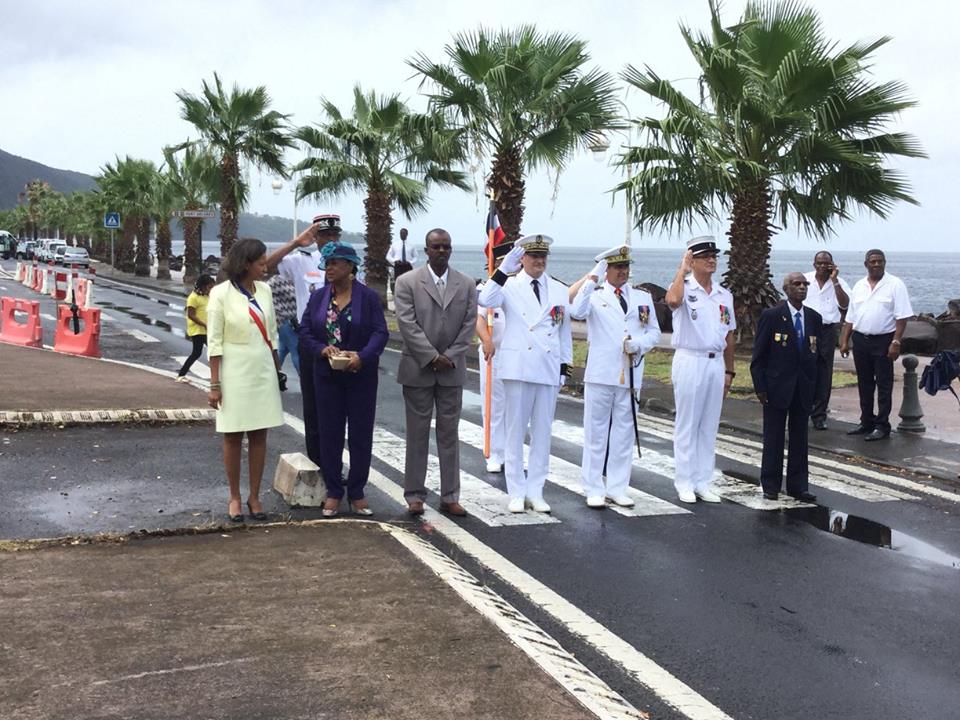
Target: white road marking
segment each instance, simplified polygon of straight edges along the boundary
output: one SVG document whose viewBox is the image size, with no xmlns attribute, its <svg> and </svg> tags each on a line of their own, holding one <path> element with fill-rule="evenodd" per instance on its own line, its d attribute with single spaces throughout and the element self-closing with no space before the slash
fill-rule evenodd
<svg viewBox="0 0 960 720">
<path fill-rule="evenodd" d="M 116 322 L 116 318 L 102 311 L 101 312 L 100 317 L 102 322 L 107 322 L 112 323 Z"/>
<path fill-rule="evenodd" d="M 520 513 L 510 513 L 507 509 L 509 498 L 506 493 L 494 487 L 478 477 L 461 470 L 460 477 L 460 502 L 472 515 L 489 526 L 510 526 L 559 523 L 558 519 L 548 514 L 528 512 Z M 405 438 L 377 427 L 374 432 L 374 455 L 394 468 L 403 468 L 405 463 Z M 426 484 L 427 489 L 440 494 L 440 473 L 438 457 L 432 453 L 428 457 Z"/>
<path fill-rule="evenodd" d="M 253 662 L 255 658 L 250 657 L 230 660 L 193 665 L 187 665 L 179 667 L 163 669 L 138 673 L 105 680 L 90 682 L 91 686 L 99 686 L 123 682 L 145 678 L 187 672 L 192 672 L 231 665 Z"/>
<path fill-rule="evenodd" d="M 6 286 L 0 285 L 0 290 L 8 291 L 8 287 Z"/>
<path fill-rule="evenodd" d="M 138 329 L 124 329 L 124 332 L 145 343 L 159 343 L 160 340 Z"/>
<path fill-rule="evenodd" d="M 166 311 L 164 316 L 180 318 L 184 316 L 182 312 L 178 312 Z"/>
<path fill-rule="evenodd" d="M 56 317 L 47 313 L 40 313 L 40 318 L 54 322 L 58 321 Z"/>
<path fill-rule="evenodd" d="M 854 477 L 859 468 L 844 465 L 844 474 L 838 473 L 832 469 L 837 463 L 810 457 L 809 483 L 868 502 L 886 502 L 900 500 L 918 500 L 918 496 Z M 756 467 L 760 466 L 762 453 L 762 443 L 751 439 L 718 435 L 715 452 L 720 456 Z M 639 419 L 642 432 L 673 441 L 674 431 L 672 422 L 642 414 Z M 960 495 L 952 493 L 950 499 L 960 502 Z M 918 483 L 912 483 L 917 489 L 928 490 Z"/>
<path fill-rule="evenodd" d="M 678 514 L 687 514 L 691 512 L 647 493 L 630 487 L 627 492 L 635 501 L 634 507 L 630 508 L 608 505 L 609 509 L 619 514 L 630 517 Z M 582 485 L 581 467 L 551 454 L 548 482 L 557 485 L 578 495 L 584 496 Z M 461 418 L 459 428 L 461 440 L 470 444 L 480 450 L 483 446 L 483 428 Z M 554 436 L 563 438 L 557 433 L 558 421 L 554 421 Z"/>
<path fill-rule="evenodd" d="M 189 372 L 193 373 L 203 380 L 208 381 L 210 380 L 211 375 L 209 366 L 198 360 L 192 364 Z M 181 367 L 186 360 L 188 356 L 170 356 Z"/>
<path fill-rule="evenodd" d="M 469 573 L 432 545 L 407 530 L 384 524 L 380 525 L 453 589 L 460 597 L 497 627 L 518 647 L 532 659 L 550 676 L 597 717 L 612 720 L 642 719 L 649 716 L 638 711 L 569 653 L 547 633 Z"/>
</svg>

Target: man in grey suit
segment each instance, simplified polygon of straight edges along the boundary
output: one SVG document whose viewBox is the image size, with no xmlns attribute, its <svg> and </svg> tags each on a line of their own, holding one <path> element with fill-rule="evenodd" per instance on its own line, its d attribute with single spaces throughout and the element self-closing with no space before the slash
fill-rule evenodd
<svg viewBox="0 0 960 720">
<path fill-rule="evenodd" d="M 406 411 L 406 449 L 404 483 L 404 493 L 410 515 L 422 515 L 427 494 L 424 482 L 429 451 L 429 432 L 435 406 L 436 410 L 436 436 L 441 478 L 441 511 L 464 517 L 466 512 L 459 502 L 460 477 L 458 428 L 462 404 L 462 393 L 466 372 L 465 355 L 473 340 L 477 311 L 477 290 L 471 278 L 449 267 L 452 245 L 449 233 L 438 228 L 427 233 L 425 250 L 428 261 L 426 265 L 401 275 L 396 281 L 394 298 L 396 318 L 404 345 L 396 380 L 402 385 Z"/>
</svg>

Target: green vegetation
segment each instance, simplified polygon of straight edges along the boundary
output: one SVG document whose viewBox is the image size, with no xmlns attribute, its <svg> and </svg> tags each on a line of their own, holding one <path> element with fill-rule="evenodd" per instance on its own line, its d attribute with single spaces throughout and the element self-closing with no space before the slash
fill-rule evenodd
<svg viewBox="0 0 960 720">
<path fill-rule="evenodd" d="M 353 190 L 364 193 L 367 244 L 365 264 L 367 284 L 386 298 L 387 267 L 386 256 L 391 244 L 392 211 L 395 205 L 408 218 L 427 207 L 430 187 L 435 185 L 469 189 L 467 174 L 451 167 L 464 161 L 464 149 L 458 133 L 448 130 L 443 115 L 414 113 L 396 96 L 379 96 L 373 91 L 365 93 L 356 85 L 352 115 L 346 117 L 331 101 L 323 100 L 324 122 L 316 127 L 303 127 L 296 131 L 296 137 L 312 150 L 312 155 L 293 169 L 305 173 L 298 185 L 298 196 L 336 197 Z"/>
<path fill-rule="evenodd" d="M 772 233 L 794 218 L 803 230 L 819 238 L 830 236 L 837 222 L 850 219 L 861 208 L 885 218 L 899 200 L 915 203 L 903 174 L 882 165 L 890 157 L 925 157 L 913 136 L 885 131 L 901 111 L 914 106 L 902 82 L 875 83 L 869 78 L 871 55 L 890 38 L 858 43 L 840 49 L 825 37 L 817 13 L 791 0 L 748 3 L 741 19 L 731 27 L 722 26 L 717 0 L 710 0 L 710 35 L 683 27 L 681 33 L 700 69 L 701 103 L 687 97 L 648 67 L 643 72 L 629 65 L 621 77 L 668 107 L 666 117 L 635 120 L 648 144 L 631 148 L 621 159 L 621 165 L 639 165 L 639 172 L 617 188 L 626 192 L 641 230 L 677 230 L 728 213 L 731 219 L 729 261 L 724 283 L 734 293 L 738 327 L 750 336 L 761 311 L 780 297 L 771 280 L 768 263 Z"/>
</svg>

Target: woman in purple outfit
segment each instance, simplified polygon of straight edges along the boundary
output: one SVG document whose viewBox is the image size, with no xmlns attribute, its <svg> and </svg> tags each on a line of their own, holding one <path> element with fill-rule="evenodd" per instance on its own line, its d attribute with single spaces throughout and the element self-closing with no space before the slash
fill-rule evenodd
<svg viewBox="0 0 960 720">
<path fill-rule="evenodd" d="M 349 474 L 346 480 L 346 493 L 354 514 L 373 515 L 363 494 L 370 468 L 377 393 L 379 360 L 389 337 L 379 293 L 356 281 L 355 274 L 360 261 L 355 249 L 347 242 L 332 242 L 321 249 L 325 264 L 325 286 L 312 295 L 302 319 L 299 334 L 301 347 L 314 358 L 315 401 L 319 423 L 321 469 L 327 489 L 327 498 L 322 513 L 324 517 L 336 516 L 345 490 L 342 459 L 345 440 L 350 453 Z M 331 366 L 330 357 L 344 351 L 353 351 L 345 369 L 337 370 Z M 350 436 L 344 437 L 348 425 Z"/>
</svg>

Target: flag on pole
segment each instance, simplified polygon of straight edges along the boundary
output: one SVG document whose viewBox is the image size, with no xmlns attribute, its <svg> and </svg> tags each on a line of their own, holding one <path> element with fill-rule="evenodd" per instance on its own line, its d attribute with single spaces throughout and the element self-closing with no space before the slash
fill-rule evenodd
<svg viewBox="0 0 960 720">
<path fill-rule="evenodd" d="M 486 223 L 487 243 L 484 251 L 487 257 L 488 265 L 492 271 L 493 263 L 493 248 L 503 242 L 506 237 L 504 232 L 501 227 L 499 219 L 497 214 L 495 201 L 491 199 Z"/>
</svg>

